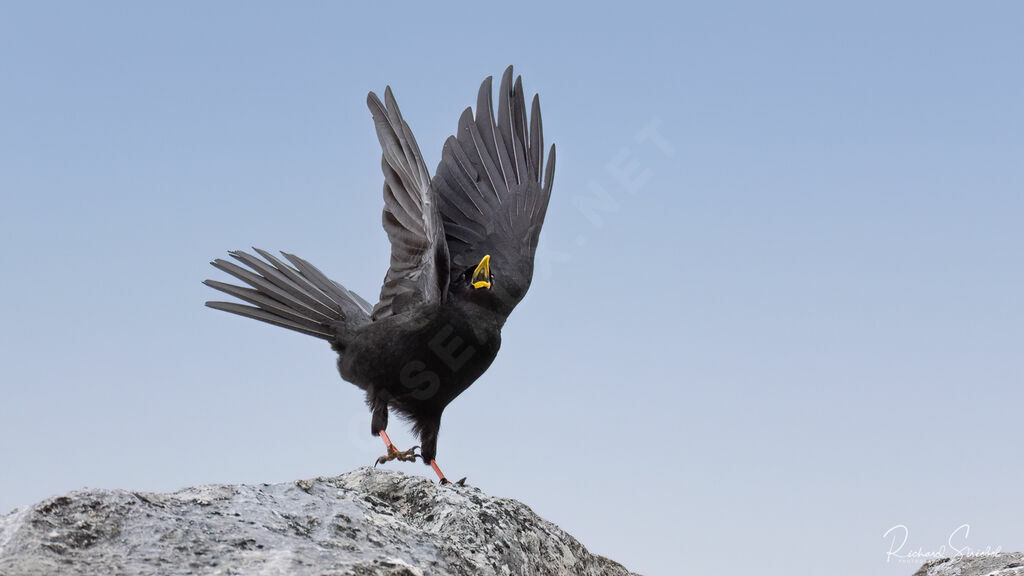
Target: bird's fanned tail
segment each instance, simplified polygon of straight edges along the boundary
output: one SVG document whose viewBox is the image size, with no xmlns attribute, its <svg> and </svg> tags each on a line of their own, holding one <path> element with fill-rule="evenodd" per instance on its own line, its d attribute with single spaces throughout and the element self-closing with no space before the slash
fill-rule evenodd
<svg viewBox="0 0 1024 576">
<path fill-rule="evenodd" d="M 355 293 L 326 277 L 321 271 L 301 258 L 282 252 L 291 265 L 262 250 L 253 248 L 263 259 L 241 251 L 233 251 L 228 254 L 246 267 L 221 259 L 214 260 L 211 264 L 245 283 L 250 287 L 239 286 L 213 280 L 205 280 L 204 284 L 251 304 L 246 305 L 235 302 L 211 301 L 205 303 L 209 307 L 247 317 L 326 340 L 343 348 L 348 331 L 370 322 L 371 305 Z"/>
</svg>

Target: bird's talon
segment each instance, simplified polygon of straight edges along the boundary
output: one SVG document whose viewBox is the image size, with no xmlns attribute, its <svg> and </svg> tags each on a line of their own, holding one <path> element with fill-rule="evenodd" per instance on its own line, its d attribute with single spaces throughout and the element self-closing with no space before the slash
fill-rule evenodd
<svg viewBox="0 0 1024 576">
<path fill-rule="evenodd" d="M 420 446 L 415 446 L 409 450 L 401 451 L 397 450 L 393 445 L 389 444 L 387 448 L 387 454 L 380 457 L 375 462 L 374 467 L 392 460 L 397 460 L 405 462 L 415 462 L 417 457 L 422 457 L 415 452 Z"/>
<path fill-rule="evenodd" d="M 419 446 L 415 446 L 409 450 L 401 451 L 397 451 L 395 456 L 398 460 L 406 462 L 415 462 L 417 457 L 421 456 L 415 452 Z"/>
</svg>

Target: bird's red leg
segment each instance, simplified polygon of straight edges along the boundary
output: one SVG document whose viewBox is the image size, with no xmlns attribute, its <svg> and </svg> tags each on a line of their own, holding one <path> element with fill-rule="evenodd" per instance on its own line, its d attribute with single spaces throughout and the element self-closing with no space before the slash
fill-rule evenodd
<svg viewBox="0 0 1024 576">
<path fill-rule="evenodd" d="M 438 476 L 441 484 L 449 482 L 440 469 L 435 460 L 431 460 L 430 465 Z"/>
<path fill-rule="evenodd" d="M 381 430 L 379 433 L 387 448 L 387 454 L 377 459 L 374 465 L 382 464 L 394 459 L 402 461 L 414 461 L 419 455 L 415 453 L 417 446 L 405 451 L 400 451 L 396 449 L 385 431 Z"/>
<path fill-rule="evenodd" d="M 435 460 L 431 460 L 430 465 L 437 475 L 438 475 L 440 484 L 448 484 L 450 483 L 440 469 Z M 462 478 L 458 482 L 454 483 L 459 486 L 464 486 L 466 478 Z"/>
</svg>

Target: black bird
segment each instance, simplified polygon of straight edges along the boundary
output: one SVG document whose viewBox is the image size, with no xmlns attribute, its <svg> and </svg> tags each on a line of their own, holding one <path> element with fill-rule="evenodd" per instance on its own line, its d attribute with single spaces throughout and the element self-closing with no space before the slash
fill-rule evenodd
<svg viewBox="0 0 1024 576">
<path fill-rule="evenodd" d="M 388 452 L 376 462 L 421 458 L 434 469 L 443 484 L 448 482 L 434 461 L 440 424 L 444 408 L 486 371 L 499 350 L 501 327 L 531 285 L 536 247 L 551 193 L 555 159 L 553 144 L 545 166 L 539 98 L 534 97 L 528 119 L 521 77 L 514 79 L 511 65 L 501 80 L 497 116 L 494 112 L 490 76 L 479 89 L 475 118 L 471 107 L 462 112 L 456 135 L 447 138 L 435 176 L 431 178 L 409 126 L 404 121 L 389 86 L 382 102 L 372 91 L 366 98 L 383 152 L 384 196 L 383 225 L 391 244 L 390 266 L 375 307 L 297 256 L 282 253 L 288 264 L 263 250 L 255 249 L 263 259 L 238 250 L 228 253 L 245 267 L 217 258 L 212 265 L 248 284 L 247 288 L 207 279 L 205 284 L 253 305 L 212 301 L 205 305 L 327 340 L 339 355 L 337 364 L 342 378 L 364 390 L 372 414 L 371 433 L 384 439 Z M 386 433 L 389 409 L 408 419 L 421 440 L 421 452 L 396 450 Z"/>
</svg>

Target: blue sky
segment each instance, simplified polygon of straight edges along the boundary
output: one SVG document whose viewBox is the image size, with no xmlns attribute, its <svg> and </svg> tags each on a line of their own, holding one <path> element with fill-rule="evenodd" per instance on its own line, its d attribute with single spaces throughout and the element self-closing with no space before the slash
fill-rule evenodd
<svg viewBox="0 0 1024 576">
<path fill-rule="evenodd" d="M 954 547 L 1024 549 L 1020 410 L 1024 396 L 1024 160 L 1024 10 L 1011 3 L 861 3 L 840 8 L 814 3 L 684 5 L 635 2 L 577 8 L 542 5 L 372 8 L 324 2 L 288 6 L 256 3 L 38 3 L 0 8 L 0 318 L 0 511 L 83 486 L 165 491 L 196 483 L 284 481 L 351 470 L 382 454 L 359 390 L 337 378 L 332 351 L 317 340 L 204 308 L 211 259 L 248 246 L 295 252 L 370 300 L 377 296 L 389 249 L 380 222 L 382 177 L 365 94 L 391 84 L 431 168 L 482 79 L 514 63 L 528 93 L 541 93 L 546 140 L 558 145 L 558 170 L 531 293 L 510 319 L 496 364 L 445 412 L 437 459 L 447 471 L 491 493 L 520 499 L 600 552 L 641 573 L 910 574 L 918 567 L 897 556 Z M 414 439 L 397 421 L 388 431 L 401 448 Z M 405 464 L 402 471 L 429 475 L 428 467 Z"/>
</svg>

